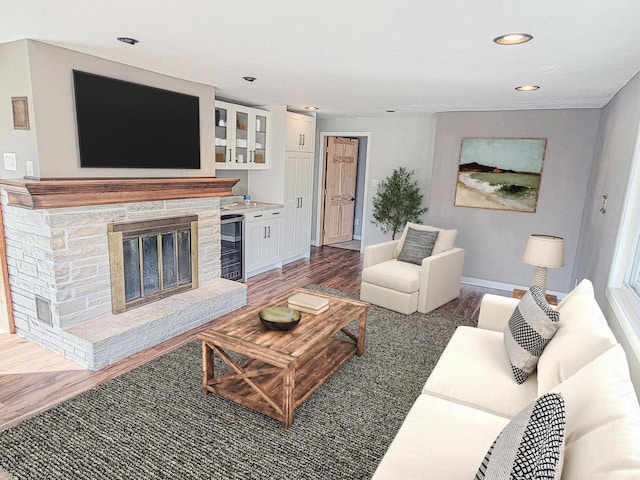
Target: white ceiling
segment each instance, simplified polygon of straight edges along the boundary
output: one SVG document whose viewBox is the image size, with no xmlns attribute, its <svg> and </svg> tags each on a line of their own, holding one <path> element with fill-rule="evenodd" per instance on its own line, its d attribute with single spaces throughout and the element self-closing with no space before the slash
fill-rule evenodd
<svg viewBox="0 0 640 480">
<path fill-rule="evenodd" d="M 484 0 L 180 0 L 21 0 L 0 0 L 0 43 L 30 38 L 176 77 L 216 86 L 219 96 L 259 105 L 319 106 L 321 115 L 386 116 L 386 109 L 396 110 L 396 115 L 430 114 L 437 111 L 601 107 L 640 70 L 640 0 Z M 493 37 L 510 32 L 532 33 L 534 41 L 518 46 L 498 46 L 492 42 Z M 523 94 L 513 88 L 525 84 L 541 85 L 540 90 Z M 140 39 L 139 45 L 131 46 L 115 41 L 119 35 Z M 258 77 L 253 84 L 241 79 L 246 75 Z"/>
</svg>

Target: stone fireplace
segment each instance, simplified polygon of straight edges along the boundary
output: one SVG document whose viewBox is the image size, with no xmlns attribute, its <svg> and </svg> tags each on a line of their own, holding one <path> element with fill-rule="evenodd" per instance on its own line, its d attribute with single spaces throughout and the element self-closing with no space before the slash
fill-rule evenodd
<svg viewBox="0 0 640 480">
<path fill-rule="evenodd" d="M 220 278 L 220 192 L 193 188 L 194 179 L 183 179 L 189 188 L 145 187 L 149 200 L 141 196 L 137 180 L 127 187 L 127 179 L 112 182 L 103 180 L 93 188 L 106 190 L 104 195 L 84 195 L 86 200 L 79 199 L 77 183 L 64 181 L 72 185 L 65 197 L 63 185 L 55 189 L 46 182 L 3 182 L 2 204 L 10 288 L 16 333 L 94 370 L 98 370 L 130 355 L 194 328 L 246 304 L 246 285 Z M 135 280 L 123 281 L 122 262 L 110 260 L 110 245 L 132 261 L 138 246 L 156 254 L 146 259 L 138 253 L 140 283 L 135 287 Z M 151 292 L 146 298 L 137 298 L 137 288 Z M 191 255 L 187 264 L 179 259 L 188 251 Z M 150 229 L 154 223 L 158 227 L 154 235 Z M 126 296 L 134 303 L 127 306 Z M 173 180 L 164 179 L 164 183 L 173 184 Z M 194 198 L 172 198 L 187 195 Z"/>
</svg>

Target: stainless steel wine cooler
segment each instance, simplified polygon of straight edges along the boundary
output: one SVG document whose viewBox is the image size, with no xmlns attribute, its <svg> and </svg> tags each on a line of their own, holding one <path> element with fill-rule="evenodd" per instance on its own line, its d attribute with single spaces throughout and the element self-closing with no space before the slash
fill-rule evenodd
<svg viewBox="0 0 640 480">
<path fill-rule="evenodd" d="M 246 280 L 245 263 L 244 234 L 244 216 L 236 214 L 221 215 L 221 278 L 243 282 Z"/>
</svg>

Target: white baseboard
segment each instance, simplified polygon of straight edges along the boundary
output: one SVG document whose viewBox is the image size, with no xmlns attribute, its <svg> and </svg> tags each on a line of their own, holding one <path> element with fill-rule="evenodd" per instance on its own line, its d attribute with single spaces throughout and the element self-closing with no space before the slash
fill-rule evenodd
<svg viewBox="0 0 640 480">
<path fill-rule="evenodd" d="M 278 268 L 282 269 L 283 263 L 281 262 L 277 262 L 279 263 L 272 264 L 255 270 L 250 272 L 246 272 L 246 277 L 247 279 L 256 275 Z"/>
<path fill-rule="evenodd" d="M 311 239 L 310 244 L 310 245 L 315 247 L 319 247 L 321 246 L 317 240 Z M 353 235 L 353 239 L 356 240 L 361 240 L 361 236 L 359 236 Z"/>
<path fill-rule="evenodd" d="M 283 265 L 299 260 L 303 258 L 309 258 L 310 256 L 310 251 L 305 252 L 307 253 L 296 255 L 298 256 L 291 257 L 283 260 Z"/>
<path fill-rule="evenodd" d="M 491 281 L 489 280 L 463 276 L 460 283 L 476 286 L 501 290 L 509 292 L 516 289 L 528 290 L 530 286 L 526 286 L 507 283 Z M 566 295 L 566 292 L 561 292 L 549 290 L 545 293 L 555 295 L 560 299 Z"/>
</svg>

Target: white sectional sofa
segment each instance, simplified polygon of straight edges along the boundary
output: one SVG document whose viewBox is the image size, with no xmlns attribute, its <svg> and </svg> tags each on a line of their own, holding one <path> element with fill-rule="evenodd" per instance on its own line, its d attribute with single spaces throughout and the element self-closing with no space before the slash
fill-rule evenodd
<svg viewBox="0 0 640 480">
<path fill-rule="evenodd" d="M 374 480 L 393 479 L 473 479 L 487 452 L 497 436 L 515 415 L 545 392 L 560 392 L 564 398 L 566 419 L 563 480 L 610 479 L 640 479 L 640 407 L 630 379 L 625 353 L 614 337 L 594 297 L 592 283 L 584 279 L 557 307 L 560 314 L 559 328 L 540 357 L 536 371 L 520 386 L 514 380 L 502 333 L 518 303 L 516 299 L 486 294 L 482 300 L 478 328 L 461 326 L 456 331 L 427 381 L 374 475 Z"/>
</svg>

